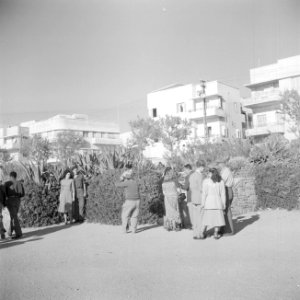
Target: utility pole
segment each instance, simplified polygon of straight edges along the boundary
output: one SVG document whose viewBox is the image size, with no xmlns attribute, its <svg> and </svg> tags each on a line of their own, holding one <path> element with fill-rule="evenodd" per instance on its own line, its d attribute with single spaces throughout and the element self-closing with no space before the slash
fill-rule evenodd
<svg viewBox="0 0 300 300">
<path fill-rule="evenodd" d="M 205 94 L 206 85 L 206 81 L 202 80 L 200 80 L 200 86 L 202 90 L 199 92 L 199 96 L 203 98 L 203 111 L 204 119 L 203 117 L 204 131 L 205 143 L 209 142 L 208 141 L 208 136 L 207 119 L 207 106 Z"/>
</svg>

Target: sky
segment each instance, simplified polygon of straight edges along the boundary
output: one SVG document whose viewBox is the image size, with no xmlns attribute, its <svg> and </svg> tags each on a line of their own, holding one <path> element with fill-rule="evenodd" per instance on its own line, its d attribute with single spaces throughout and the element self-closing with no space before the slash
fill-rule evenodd
<svg viewBox="0 0 300 300">
<path fill-rule="evenodd" d="M 118 122 L 122 131 L 129 130 L 128 121 L 147 116 L 147 93 L 170 84 L 196 82 L 201 79 L 210 80 L 218 80 L 240 88 L 242 96 L 249 94 L 244 86 L 249 82 L 249 69 L 268 64 L 275 63 L 278 59 L 300 54 L 300 1 L 296 0 L 43 0 L 0 0 L 0 126 L 14 125 L 23 121 L 44 119 L 59 113 L 83 113 L 103 121 Z"/>
</svg>

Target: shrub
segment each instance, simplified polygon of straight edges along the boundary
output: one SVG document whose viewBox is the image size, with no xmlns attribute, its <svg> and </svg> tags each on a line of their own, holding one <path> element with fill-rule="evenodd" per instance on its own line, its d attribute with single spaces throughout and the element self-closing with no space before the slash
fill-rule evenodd
<svg viewBox="0 0 300 300">
<path fill-rule="evenodd" d="M 46 195 L 43 185 L 37 184 L 33 182 L 25 182 L 24 186 L 25 190 L 25 197 L 21 200 L 20 213 L 20 221 L 22 227 L 36 227 L 50 225 L 59 223 L 61 219 L 58 212 L 59 198 L 59 185 L 52 186 Z"/>
<path fill-rule="evenodd" d="M 267 162 L 263 164 L 260 164 L 255 167 L 255 186 L 257 197 L 257 208 L 282 208 L 290 210 L 296 208 L 297 208 L 300 191 L 300 165 L 295 161 L 289 161 L 285 161 Z"/>
<path fill-rule="evenodd" d="M 232 172 L 236 173 L 243 169 L 248 163 L 248 160 L 244 157 L 234 157 L 230 159 L 228 163 L 228 167 L 232 170 Z"/>
<path fill-rule="evenodd" d="M 109 224 L 116 225 L 121 224 L 121 215 L 122 205 L 124 202 L 124 192 L 122 188 L 117 188 L 115 184 L 119 179 L 121 172 L 120 170 L 108 170 L 93 178 L 90 183 L 88 189 L 88 193 L 89 195 L 86 208 L 87 220 L 91 222 L 98 222 L 104 224 Z M 149 224 L 157 223 L 159 219 L 163 216 L 163 201 L 162 194 L 159 183 L 159 175 L 152 170 L 146 169 L 135 170 L 136 174 L 135 175 L 139 181 L 141 198 L 141 202 L 139 218 L 139 223 L 142 224 L 148 223 Z"/>
</svg>

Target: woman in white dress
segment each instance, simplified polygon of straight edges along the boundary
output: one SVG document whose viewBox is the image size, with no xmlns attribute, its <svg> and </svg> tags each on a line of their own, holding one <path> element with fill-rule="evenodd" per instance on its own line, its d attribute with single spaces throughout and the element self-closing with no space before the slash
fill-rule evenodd
<svg viewBox="0 0 300 300">
<path fill-rule="evenodd" d="M 219 173 L 215 167 L 209 170 L 208 178 L 203 181 L 202 198 L 202 205 L 204 209 L 203 222 L 203 233 L 202 238 L 206 237 L 205 236 L 205 232 L 207 227 L 214 227 L 214 238 L 218 240 L 221 236 L 219 232 L 220 232 L 220 227 L 225 226 L 224 211 L 226 207 L 226 199 L 225 186 Z"/>
<path fill-rule="evenodd" d="M 60 203 L 59 204 L 58 212 L 62 213 L 64 217 L 64 221 L 67 226 L 67 219 L 69 214 L 70 222 L 71 224 L 73 220 L 73 204 L 75 200 L 75 192 L 74 181 L 73 181 L 71 172 L 67 170 L 64 174 L 63 178 L 60 182 L 61 186 L 61 189 L 59 199 Z"/>
</svg>

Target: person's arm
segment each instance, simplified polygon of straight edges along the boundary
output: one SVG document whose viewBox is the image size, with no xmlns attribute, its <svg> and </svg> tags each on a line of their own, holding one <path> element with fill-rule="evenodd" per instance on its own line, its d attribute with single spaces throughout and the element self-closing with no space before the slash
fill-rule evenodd
<svg viewBox="0 0 300 300">
<path fill-rule="evenodd" d="M 85 182 L 84 177 L 82 177 L 82 183 L 83 187 L 84 197 L 88 196 L 87 195 L 86 185 Z"/>
<path fill-rule="evenodd" d="M 207 189 L 208 189 L 206 180 L 204 180 L 202 186 L 202 197 L 201 206 L 204 207 L 205 205 L 206 200 L 208 192 Z"/>
<path fill-rule="evenodd" d="M 225 185 L 223 181 L 221 181 L 220 184 L 220 195 L 222 203 L 223 209 L 224 211 L 226 208 L 226 194 Z"/>
<path fill-rule="evenodd" d="M 71 183 L 72 197 L 74 203 L 75 200 L 75 189 L 74 180 L 73 179 Z"/>
</svg>

